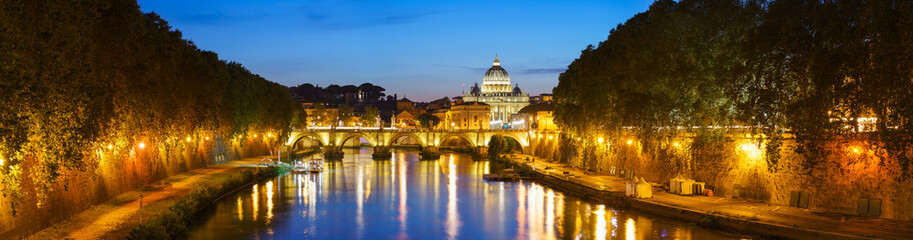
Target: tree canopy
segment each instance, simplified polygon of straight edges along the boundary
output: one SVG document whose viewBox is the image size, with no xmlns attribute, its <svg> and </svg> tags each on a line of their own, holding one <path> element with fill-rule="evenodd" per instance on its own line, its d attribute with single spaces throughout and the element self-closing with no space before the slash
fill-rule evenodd
<svg viewBox="0 0 913 240">
<path fill-rule="evenodd" d="M 296 115 L 297 107 L 290 97 L 287 88 L 252 73 L 238 63 L 221 60 L 215 53 L 199 49 L 155 13 L 142 13 L 135 1 L 93 0 L 61 1 L 38 0 L 34 1 L 1 1 L 0 11 L 0 102 L 0 145 L 0 188 L 4 195 L 22 196 L 21 181 L 28 179 L 38 194 L 39 204 L 54 183 L 69 171 L 91 171 L 98 166 L 97 151 L 118 152 L 121 160 L 127 157 L 131 149 L 183 138 L 190 135 L 205 134 L 228 139 L 253 131 L 272 131 L 278 134 L 286 133 L 292 120 Z"/>
<path fill-rule="evenodd" d="M 908 1 L 841 1 L 685 0 L 681 1 L 661 0 L 651 5 L 648 11 L 636 15 L 611 31 L 607 39 L 596 46 L 588 46 L 560 77 L 554 92 L 557 101 L 556 122 L 570 134 L 579 136 L 612 135 L 633 132 L 649 139 L 687 131 L 713 131 L 714 127 L 743 126 L 771 135 L 787 132 L 795 133 L 798 138 L 814 138 L 829 134 L 857 133 L 865 130 L 860 123 L 875 120 L 872 129 L 878 137 L 902 137 L 888 143 L 904 143 L 913 131 L 913 4 Z"/>
</svg>

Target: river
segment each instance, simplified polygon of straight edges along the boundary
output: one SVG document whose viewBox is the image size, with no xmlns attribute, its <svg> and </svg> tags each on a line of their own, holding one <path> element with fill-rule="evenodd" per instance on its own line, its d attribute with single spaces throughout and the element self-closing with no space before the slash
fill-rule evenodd
<svg viewBox="0 0 913 240">
<path fill-rule="evenodd" d="M 438 161 L 421 161 L 415 150 L 394 149 L 393 160 L 376 161 L 371 159 L 371 148 L 345 149 L 345 158 L 341 161 L 326 162 L 324 172 L 317 174 L 289 174 L 270 179 L 245 188 L 224 198 L 203 214 L 189 228 L 188 239 L 739 239 L 738 235 L 699 227 L 689 223 L 638 212 L 630 209 L 618 209 L 591 201 L 580 199 L 531 181 L 513 182 L 487 182 L 481 177 L 497 166 L 487 161 L 473 161 L 468 154 L 444 153 Z"/>
</svg>

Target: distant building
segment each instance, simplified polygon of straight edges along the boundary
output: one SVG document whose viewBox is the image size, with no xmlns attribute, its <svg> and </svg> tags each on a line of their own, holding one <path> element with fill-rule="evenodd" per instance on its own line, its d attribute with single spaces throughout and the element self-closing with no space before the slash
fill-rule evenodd
<svg viewBox="0 0 913 240">
<path fill-rule="evenodd" d="M 531 96 L 530 99 L 531 104 L 537 103 L 548 102 L 552 102 L 554 99 L 553 95 L 550 93 L 544 93 L 537 96 Z"/>
<path fill-rule="evenodd" d="M 454 105 L 450 109 L 450 127 L 454 129 L 490 129 L 489 120 L 490 119 L 491 107 L 487 104 L 480 102 L 465 102 L 463 103 Z"/>
<path fill-rule="evenodd" d="M 452 104 L 456 104 L 463 103 L 463 97 L 461 96 L 457 96 L 452 98 Z"/>
<path fill-rule="evenodd" d="M 414 115 L 408 111 L 403 110 L 401 111 L 400 111 L 395 115 L 396 127 L 401 128 L 413 128 L 417 126 Z"/>
<path fill-rule="evenodd" d="M 448 106 L 447 108 L 443 108 L 435 109 L 430 112 L 430 114 L 438 118 L 439 120 L 438 125 L 433 127 L 440 129 L 452 129 L 451 124 L 452 123 L 451 116 L 450 107 Z"/>
<path fill-rule="evenodd" d="M 468 102 L 481 102 L 490 106 L 491 110 L 489 121 L 490 128 L 510 128 L 511 115 L 516 113 L 521 109 L 529 104 L 530 99 L 528 94 L 521 91 L 517 84 L 511 90 L 511 84 L 509 76 L 505 69 L 501 67 L 498 58 L 496 57 L 491 68 L 485 74 L 483 78 L 483 82 L 480 87 L 477 82 L 463 97 L 461 101 Z"/>
<path fill-rule="evenodd" d="M 396 102 L 396 104 L 397 112 L 402 111 L 407 111 L 414 115 L 413 116 L 417 115 L 415 109 L 414 102 L 413 102 L 407 98 L 404 97 Z"/>
<path fill-rule="evenodd" d="M 558 129 L 554 122 L 554 105 L 550 102 L 539 103 L 530 105 L 520 110 L 518 115 L 513 120 L 514 124 L 522 125 L 530 129 L 535 129 L 541 131 L 553 131 Z"/>
</svg>

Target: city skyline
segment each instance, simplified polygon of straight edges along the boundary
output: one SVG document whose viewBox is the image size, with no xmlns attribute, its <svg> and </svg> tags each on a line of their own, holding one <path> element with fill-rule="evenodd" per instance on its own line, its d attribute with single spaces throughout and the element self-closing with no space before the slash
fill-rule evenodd
<svg viewBox="0 0 913 240">
<path fill-rule="evenodd" d="M 645 11 L 652 1 L 593 2 L 589 1 L 556 2 L 500 2 L 480 4 L 435 1 L 416 4 L 396 2 L 314 1 L 296 3 L 281 1 L 251 2 L 239 1 L 139 1 L 142 11 L 159 13 L 173 28 L 182 32 L 185 39 L 192 41 L 201 49 L 216 52 L 222 60 L 238 62 L 267 79 L 289 87 L 307 83 L 323 86 L 371 83 L 384 87 L 387 94 L 404 95 L 415 101 L 428 101 L 444 97 L 460 96 L 476 82 L 481 83 L 484 74 L 497 54 L 515 84 L 532 96 L 551 92 L 558 82 L 558 77 L 586 46 L 604 41 L 610 30 L 634 14 Z"/>
</svg>

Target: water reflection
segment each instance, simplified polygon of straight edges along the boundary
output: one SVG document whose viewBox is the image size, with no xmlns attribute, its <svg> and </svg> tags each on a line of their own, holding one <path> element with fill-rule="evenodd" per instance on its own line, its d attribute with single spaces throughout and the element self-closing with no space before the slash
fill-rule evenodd
<svg viewBox="0 0 913 240">
<path fill-rule="evenodd" d="M 604 205 L 575 198 L 538 184 L 529 182 L 510 183 L 485 181 L 480 178 L 485 173 L 497 171 L 500 165 L 485 161 L 472 161 L 467 154 L 446 154 L 438 161 L 420 161 L 415 150 L 395 150 L 392 160 L 377 161 L 371 160 L 370 149 L 348 149 L 344 160 L 325 163 L 325 171 L 319 174 L 291 174 L 256 184 L 220 201 L 192 226 L 188 238 L 195 239 L 282 239 L 296 238 L 319 239 L 605 239 L 727 239 L 735 236 L 696 227 L 685 223 L 635 212 L 615 209 Z"/>
<path fill-rule="evenodd" d="M 446 231 L 450 239 L 455 239 L 458 234 L 458 230 L 460 226 L 459 215 L 457 208 L 457 182 L 456 165 L 454 162 L 454 156 L 451 154 L 449 158 L 448 171 L 448 197 L 447 210 Z"/>
</svg>

